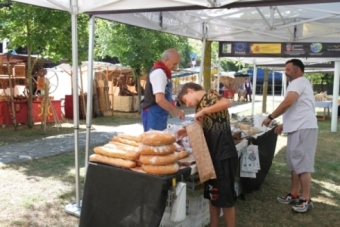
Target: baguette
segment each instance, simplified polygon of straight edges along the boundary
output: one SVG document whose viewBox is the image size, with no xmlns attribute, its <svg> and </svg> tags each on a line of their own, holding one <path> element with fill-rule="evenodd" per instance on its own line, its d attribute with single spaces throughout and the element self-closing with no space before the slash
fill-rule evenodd
<svg viewBox="0 0 340 227">
<path fill-rule="evenodd" d="M 118 142 L 128 145 L 137 147 L 139 146 L 139 142 L 138 142 L 124 138 L 117 136 L 116 136 L 112 138 L 112 141 Z"/>
<path fill-rule="evenodd" d="M 139 161 L 143 164 L 160 166 L 163 165 L 165 165 L 173 163 L 177 161 L 177 157 L 179 157 L 174 153 L 170 153 L 172 154 L 164 155 L 141 155 Z"/>
<path fill-rule="evenodd" d="M 169 132 L 167 132 L 152 130 L 150 131 L 144 132 L 140 137 L 140 142 L 146 145 L 153 146 L 167 145 L 170 144 L 174 143 L 176 141 L 176 137 L 171 133 Z"/>
<path fill-rule="evenodd" d="M 139 153 L 142 155 L 165 155 L 173 153 L 176 149 L 176 146 L 173 144 L 157 146 L 151 146 L 143 144 L 140 144 L 139 147 Z"/>
<path fill-rule="evenodd" d="M 153 174 L 156 175 L 162 175 L 173 174 L 179 171 L 179 165 L 177 163 L 173 163 L 171 164 L 160 166 L 148 165 L 144 164 L 142 165 L 142 169 L 147 173 Z"/>
<path fill-rule="evenodd" d="M 140 142 L 140 138 L 138 136 L 134 136 L 125 134 L 118 134 L 117 137 L 121 137 L 120 138 L 129 140 L 134 141 L 138 143 Z"/>
<path fill-rule="evenodd" d="M 109 141 L 109 144 L 113 147 L 114 147 L 119 150 L 123 150 L 126 151 L 139 153 L 139 149 L 138 147 L 129 145 L 114 141 Z"/>
<path fill-rule="evenodd" d="M 131 152 L 117 149 L 113 147 L 110 147 L 111 144 L 108 144 L 103 146 L 97 147 L 94 148 L 94 152 L 97 154 L 99 154 L 110 157 L 116 158 L 120 158 L 128 160 L 138 160 L 139 158 L 139 154 L 135 152 Z"/>
<path fill-rule="evenodd" d="M 127 168 L 132 168 L 136 167 L 136 162 L 129 160 L 124 160 L 124 159 L 108 157 L 100 154 L 92 154 L 89 158 L 89 160 L 93 162 L 97 162 L 106 164 L 120 167 Z"/>
</svg>

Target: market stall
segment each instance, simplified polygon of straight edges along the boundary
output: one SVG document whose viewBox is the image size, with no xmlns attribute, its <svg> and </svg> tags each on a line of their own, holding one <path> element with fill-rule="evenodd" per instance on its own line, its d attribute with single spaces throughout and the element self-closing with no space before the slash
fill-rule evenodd
<svg viewBox="0 0 340 227">
<path fill-rule="evenodd" d="M 201 190 L 193 196 L 191 196 L 201 183 L 198 179 L 204 175 L 197 162 L 195 152 L 187 157 L 176 161 L 179 165 L 178 170 L 170 174 L 163 174 L 149 173 L 143 166 L 145 162 L 141 157 L 137 160 L 142 161 L 142 167 L 138 167 L 138 162 L 131 167 L 119 167 L 108 159 L 103 159 L 94 160 L 93 157 L 99 154 L 104 154 L 109 155 L 110 151 L 115 153 L 119 143 L 124 144 L 125 151 L 139 149 L 144 146 L 141 141 L 132 136 L 126 135 L 119 135 L 114 137 L 110 143 L 94 149 L 95 154 L 90 156 L 90 160 L 86 175 L 86 181 L 84 191 L 80 220 L 80 226 L 83 227 L 95 226 L 99 227 L 116 226 L 191 226 L 191 223 L 209 224 L 209 214 L 207 201 L 203 199 Z M 261 169 L 257 171 L 258 176 L 253 172 L 256 177 L 248 180 L 249 177 L 241 177 L 237 176 L 237 184 L 234 186 L 238 196 L 241 192 L 241 185 L 247 188 L 246 192 L 250 192 L 259 188 L 269 170 L 274 154 L 277 136 L 272 129 L 253 140 L 253 144 L 258 144 L 264 150 L 259 152 Z M 180 182 L 188 185 L 185 193 L 187 193 L 184 211 L 185 215 L 183 219 L 176 221 L 173 220 L 173 215 L 176 198 L 176 183 Z M 240 160 L 248 145 L 248 139 L 235 136 L 234 141 L 237 142 L 237 148 Z M 240 122 L 240 126 L 245 131 L 252 128 Z M 167 148 L 163 147 L 162 153 Z M 254 131 L 253 136 L 257 136 Z M 157 159 L 153 156 L 152 160 Z M 266 144 L 270 146 L 262 146 Z"/>
</svg>

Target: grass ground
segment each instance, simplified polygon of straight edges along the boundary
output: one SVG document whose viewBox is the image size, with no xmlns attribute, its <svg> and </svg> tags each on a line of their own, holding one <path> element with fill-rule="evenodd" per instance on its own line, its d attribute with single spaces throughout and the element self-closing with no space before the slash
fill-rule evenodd
<svg viewBox="0 0 340 227">
<path fill-rule="evenodd" d="M 304 214 L 297 214 L 292 212 L 290 206 L 276 203 L 276 196 L 286 193 L 289 189 L 289 174 L 286 169 L 285 160 L 285 147 L 281 149 L 274 158 L 272 166 L 260 190 L 247 195 L 245 200 L 238 200 L 236 204 L 237 227 L 292 227 L 296 226 L 323 227 L 340 226 L 340 179 L 339 175 L 340 167 L 340 143 L 337 133 L 330 133 L 330 119 L 319 123 L 319 135 L 315 167 L 317 173 L 313 174 L 312 197 L 315 207 L 311 212 Z M 75 188 L 74 153 L 68 153 L 20 164 L 12 164 L 0 168 L 0 227 L 26 227 L 30 226 L 41 227 L 69 227 L 78 226 L 79 219 L 65 213 L 65 205 L 75 201 Z M 52 133 L 57 134 L 61 132 L 53 132 L 54 128 L 50 128 L 47 132 L 41 132 L 39 125 L 34 132 L 23 127 L 14 132 L 13 128 L 0 129 L 0 140 L 4 143 L 14 143 L 18 141 L 43 138 Z M 93 118 L 93 125 L 108 124 L 134 123 L 140 121 L 138 115 L 121 115 L 117 114 L 113 117 Z M 84 166 L 84 152 L 80 151 L 80 166 Z M 81 193 L 83 189 L 84 169 L 81 169 Z M 279 144 L 284 144 L 286 139 L 284 136 L 279 136 Z M 16 139 L 12 139 L 14 133 Z M 340 131 L 340 124 L 337 129 Z M 225 225 L 221 221 L 221 226 Z M 74 131 L 70 128 L 70 132 Z"/>
</svg>

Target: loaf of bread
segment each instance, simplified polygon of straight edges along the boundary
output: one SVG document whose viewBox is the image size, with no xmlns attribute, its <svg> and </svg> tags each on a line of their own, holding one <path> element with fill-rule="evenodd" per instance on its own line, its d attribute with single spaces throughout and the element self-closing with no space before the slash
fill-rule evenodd
<svg viewBox="0 0 340 227">
<path fill-rule="evenodd" d="M 113 144 L 105 144 L 107 145 L 96 147 L 94 148 L 94 152 L 97 154 L 99 154 L 110 157 L 116 158 L 120 158 L 128 160 L 137 160 L 139 159 L 139 155 L 137 152 L 120 150 L 115 148 L 115 145 L 111 146 Z"/>
<path fill-rule="evenodd" d="M 95 162 L 103 163 L 105 164 L 112 165 L 125 168 L 132 168 L 136 167 L 136 162 L 129 160 L 124 160 L 124 159 L 108 157 L 100 154 L 92 154 L 89 158 L 90 161 Z"/>
<path fill-rule="evenodd" d="M 172 144 L 156 146 L 151 146 L 143 144 L 140 144 L 139 147 L 139 154 L 144 155 L 165 155 L 173 153 L 176 149 L 176 147 L 172 142 Z"/>
<path fill-rule="evenodd" d="M 179 160 L 185 158 L 189 156 L 189 152 L 188 152 L 184 150 L 177 152 L 174 153 L 177 155 L 177 160 Z"/>
<path fill-rule="evenodd" d="M 139 136 L 135 136 L 124 134 L 118 134 L 117 137 L 124 139 L 125 139 L 137 142 L 138 144 L 140 141 L 140 140 Z"/>
<path fill-rule="evenodd" d="M 178 157 L 175 153 L 170 153 L 172 154 L 164 155 L 141 155 L 139 160 L 142 164 L 153 165 L 159 166 L 164 165 L 170 164 L 176 162 Z"/>
<path fill-rule="evenodd" d="M 139 146 L 139 142 L 134 141 L 126 138 L 123 138 L 119 136 L 116 136 L 112 138 L 112 141 L 118 142 L 132 146 L 138 147 Z"/>
<path fill-rule="evenodd" d="M 172 174 L 176 173 L 179 169 L 179 165 L 177 163 L 174 163 L 170 164 L 161 166 L 149 165 L 144 164 L 142 165 L 142 169 L 147 173 L 153 174 L 156 175 L 163 175 Z"/>
<path fill-rule="evenodd" d="M 174 143 L 176 141 L 176 137 L 171 133 L 170 132 L 166 132 L 160 131 L 153 130 L 145 132 L 140 136 L 140 142 L 146 145 L 155 146 L 166 145 Z"/>
<path fill-rule="evenodd" d="M 238 127 L 243 130 L 250 130 L 251 126 L 243 123 L 238 123 Z"/>
<path fill-rule="evenodd" d="M 139 148 L 138 147 L 129 145 L 114 141 L 109 141 L 109 144 L 113 146 L 111 147 L 117 148 L 115 149 L 122 150 L 131 152 L 135 152 L 137 153 L 139 152 Z"/>
</svg>

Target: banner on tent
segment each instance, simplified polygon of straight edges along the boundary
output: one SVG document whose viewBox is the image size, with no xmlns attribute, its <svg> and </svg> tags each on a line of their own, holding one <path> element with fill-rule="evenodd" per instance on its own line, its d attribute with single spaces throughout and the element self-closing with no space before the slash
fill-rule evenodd
<svg viewBox="0 0 340 227">
<path fill-rule="evenodd" d="M 340 53 L 340 43 L 289 43 L 291 42 L 283 43 L 274 43 L 252 42 L 232 42 L 221 41 L 219 44 L 219 57 L 315 57 L 319 58 L 328 57 L 338 57 Z"/>
</svg>

